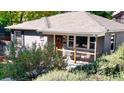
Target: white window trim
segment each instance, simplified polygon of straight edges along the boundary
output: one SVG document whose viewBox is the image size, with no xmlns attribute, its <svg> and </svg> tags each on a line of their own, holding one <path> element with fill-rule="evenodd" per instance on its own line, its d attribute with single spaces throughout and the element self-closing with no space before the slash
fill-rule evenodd
<svg viewBox="0 0 124 93">
<path fill-rule="evenodd" d="M 94 44 L 94 49 L 91 50 L 95 50 L 96 38 L 95 36 L 94 39 L 95 37 L 95 42 L 90 42 L 90 36 L 89 38 L 89 48 L 90 50 L 90 45 L 91 43 Z M 92 37 L 94 36 L 91 36 Z"/>
<path fill-rule="evenodd" d="M 93 37 L 91 36 L 85 36 L 89 38 L 88 39 L 87 48 L 80 48 L 76 47 L 76 36 L 80 36 L 78 35 L 68 35 L 67 38 L 67 47 L 71 49 L 74 48 L 75 45 L 76 49 L 82 50 L 95 51 L 95 49 L 90 49 L 90 37 Z M 69 36 L 74 36 L 73 45 L 73 47 L 70 47 L 69 44 Z M 95 43 L 95 42 L 94 41 L 94 43 Z"/>
<path fill-rule="evenodd" d="M 75 39 L 74 35 L 68 35 L 67 38 L 67 47 L 70 48 L 74 48 L 74 39 L 73 42 L 73 47 L 70 47 L 69 44 L 69 36 L 73 36 Z"/>
</svg>

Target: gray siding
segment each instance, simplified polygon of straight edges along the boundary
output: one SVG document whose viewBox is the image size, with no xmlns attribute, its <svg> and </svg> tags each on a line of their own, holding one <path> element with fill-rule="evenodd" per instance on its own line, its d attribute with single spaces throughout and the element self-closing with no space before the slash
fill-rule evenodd
<svg viewBox="0 0 124 93">
<path fill-rule="evenodd" d="M 117 33 L 116 34 L 116 47 L 117 49 L 119 45 L 120 46 L 123 42 L 124 44 L 124 32 L 119 32 Z"/>
<path fill-rule="evenodd" d="M 111 33 L 107 33 L 105 36 L 104 43 L 104 53 L 109 53 L 111 49 Z M 117 49 L 123 42 L 124 44 L 124 32 L 117 32 L 119 33 L 115 33 L 115 49 Z"/>
<path fill-rule="evenodd" d="M 111 34 L 110 33 L 106 33 L 104 39 L 104 53 L 109 53 L 111 49 Z"/>
<path fill-rule="evenodd" d="M 48 45 L 49 45 L 54 43 L 53 39 L 53 35 L 47 35 L 48 39 Z"/>
<path fill-rule="evenodd" d="M 100 55 L 104 52 L 104 36 L 100 37 L 98 37 L 97 40 L 97 54 Z"/>
</svg>

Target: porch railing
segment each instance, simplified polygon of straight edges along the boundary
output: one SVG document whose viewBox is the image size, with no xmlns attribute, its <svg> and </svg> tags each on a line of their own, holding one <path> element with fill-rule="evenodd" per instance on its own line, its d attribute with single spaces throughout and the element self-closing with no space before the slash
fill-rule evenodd
<svg viewBox="0 0 124 93">
<path fill-rule="evenodd" d="M 79 56 L 79 54 L 82 55 L 88 55 L 95 56 L 95 53 L 89 52 L 80 51 L 76 50 L 76 48 L 73 49 L 75 50 L 69 50 L 62 48 L 64 49 L 60 49 L 56 48 L 57 53 L 58 51 L 62 52 L 62 55 L 65 56 L 72 56 L 73 55 L 72 59 L 73 58 L 74 59 L 74 63 L 76 63 L 77 59 L 77 56 Z M 68 52 L 69 52 L 69 54 L 65 54 Z M 84 56 L 84 58 L 85 58 L 85 57 Z M 94 59 L 94 58 L 93 57 L 93 59 Z"/>
</svg>

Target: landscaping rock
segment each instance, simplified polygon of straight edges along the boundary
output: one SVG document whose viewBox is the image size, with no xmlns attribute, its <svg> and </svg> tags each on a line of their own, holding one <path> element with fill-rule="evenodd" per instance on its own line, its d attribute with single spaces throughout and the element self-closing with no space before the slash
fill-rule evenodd
<svg viewBox="0 0 124 93">
<path fill-rule="evenodd" d="M 5 78 L 0 81 L 15 81 L 9 77 Z"/>
<path fill-rule="evenodd" d="M 36 70 L 34 70 L 30 72 L 26 72 L 26 75 L 30 78 L 34 78 L 38 76 L 38 74 Z"/>
<path fill-rule="evenodd" d="M 30 72 L 26 72 L 27 77 L 31 78 L 35 78 L 39 75 L 45 73 L 49 71 L 47 68 L 41 68 L 43 69 L 35 70 L 34 70 Z"/>
</svg>

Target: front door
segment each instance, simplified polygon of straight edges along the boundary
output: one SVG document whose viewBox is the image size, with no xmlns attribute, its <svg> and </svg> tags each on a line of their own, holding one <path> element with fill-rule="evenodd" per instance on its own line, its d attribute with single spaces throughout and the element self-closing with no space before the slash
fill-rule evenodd
<svg viewBox="0 0 124 93">
<path fill-rule="evenodd" d="M 62 41 L 62 36 L 60 35 L 56 35 L 56 46 L 58 49 L 62 49 L 63 46 Z"/>
</svg>

